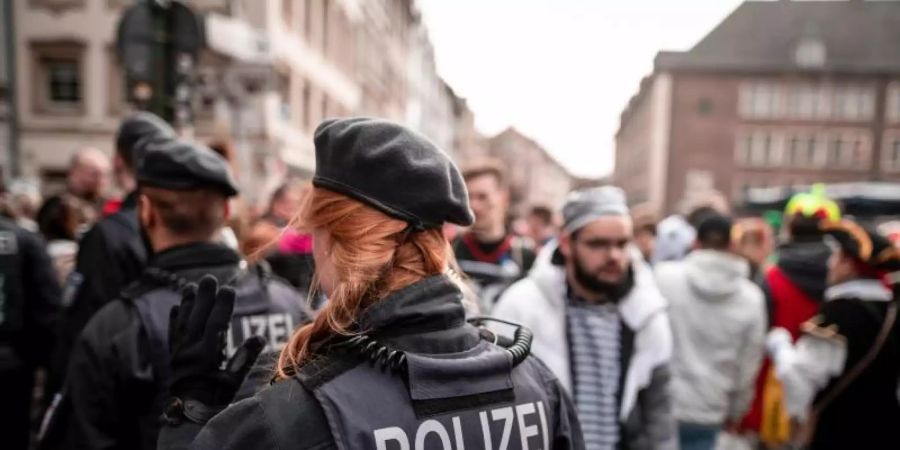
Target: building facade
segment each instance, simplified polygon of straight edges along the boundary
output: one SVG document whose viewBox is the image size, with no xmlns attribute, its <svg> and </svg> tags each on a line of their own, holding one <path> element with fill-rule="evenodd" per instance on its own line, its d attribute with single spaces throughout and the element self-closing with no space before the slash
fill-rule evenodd
<svg viewBox="0 0 900 450">
<path fill-rule="evenodd" d="M 12 54 L 14 36 L 13 31 L 13 23 L 11 19 L 12 5 L 8 2 L 4 2 L 0 7 L 0 178 L 5 181 L 10 179 L 14 174 L 13 166 L 15 162 L 12 127 L 13 117 L 13 96 L 15 91 L 11 88 Z"/>
<path fill-rule="evenodd" d="M 485 144 L 487 150 L 486 155 L 500 162 L 505 170 L 511 196 L 511 213 L 515 216 L 524 217 L 532 206 L 544 206 L 556 211 L 561 208 L 573 184 L 573 176 L 539 144 L 514 128 L 509 128 L 495 136 L 488 138 Z"/>
<path fill-rule="evenodd" d="M 409 124 L 443 146 L 453 146 L 456 123 L 452 94 L 436 73 L 433 50 L 412 0 L 193 0 L 184 2 L 204 17 L 207 46 L 200 54 L 195 85 L 193 128 L 181 132 L 202 141 L 228 140 L 236 147 L 235 167 L 245 198 L 257 204 L 286 176 L 309 177 L 314 169 L 313 130 L 325 118 L 360 114 L 384 117 Z M 18 103 L 20 164 L 23 176 L 50 184 L 63 177 L 71 155 L 80 148 L 91 146 L 111 153 L 117 124 L 129 111 L 122 72 L 115 50 L 116 27 L 123 10 L 134 3 L 130 0 L 14 0 L 17 92 L 21 95 Z"/>
<path fill-rule="evenodd" d="M 900 3 L 859 1 L 746 1 L 688 52 L 660 52 L 655 61 L 654 72 L 641 82 L 640 88 L 623 113 L 616 137 L 616 167 L 613 180 L 625 189 L 632 205 L 644 205 L 656 214 L 675 213 L 717 191 L 736 204 L 741 204 L 749 188 L 807 185 L 818 182 L 900 180 Z"/>
</svg>

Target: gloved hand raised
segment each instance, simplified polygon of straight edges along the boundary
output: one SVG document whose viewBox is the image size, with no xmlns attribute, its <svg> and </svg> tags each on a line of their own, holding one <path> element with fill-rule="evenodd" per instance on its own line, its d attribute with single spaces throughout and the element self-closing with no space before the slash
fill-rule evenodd
<svg viewBox="0 0 900 450">
<path fill-rule="evenodd" d="M 183 292 L 181 305 L 173 307 L 170 316 L 169 339 L 172 375 L 171 395 L 183 401 L 194 400 L 212 407 L 222 407 L 230 403 L 247 373 L 265 346 L 265 339 L 257 336 L 247 339 L 222 370 L 220 367 L 225 358 L 224 351 L 226 342 L 225 335 L 231 321 L 235 298 L 235 291 L 229 287 L 219 288 L 216 279 L 206 275 L 197 285 L 191 284 Z"/>
</svg>

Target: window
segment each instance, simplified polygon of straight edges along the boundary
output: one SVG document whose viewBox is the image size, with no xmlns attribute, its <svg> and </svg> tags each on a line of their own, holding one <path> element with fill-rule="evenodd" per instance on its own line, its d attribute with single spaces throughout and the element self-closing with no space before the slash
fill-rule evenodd
<svg viewBox="0 0 900 450">
<path fill-rule="evenodd" d="M 802 137 L 794 136 L 789 139 L 787 163 L 790 166 L 796 167 L 803 166 L 806 154 L 805 153 L 805 143 Z"/>
<path fill-rule="evenodd" d="M 779 164 L 781 158 L 775 137 L 772 133 L 758 131 L 739 136 L 736 146 L 735 153 L 735 160 L 738 165 L 754 167 L 762 167 Z"/>
<path fill-rule="evenodd" d="M 884 166 L 886 171 L 900 172 L 900 137 L 895 136 L 893 139 L 887 140 L 887 148 L 884 157 Z"/>
<path fill-rule="evenodd" d="M 46 81 L 49 87 L 49 100 L 54 103 L 65 104 L 77 104 L 81 102 L 81 86 L 80 65 L 78 60 L 65 58 L 59 59 L 41 59 L 46 68 Z"/>
<path fill-rule="evenodd" d="M 760 82 L 743 84 L 740 91 L 740 112 L 743 117 L 759 119 L 768 119 L 777 118 L 781 116 L 783 112 L 782 104 L 783 90 L 780 86 L 774 83 Z"/>
<path fill-rule="evenodd" d="M 837 87 L 834 91 L 833 98 L 833 118 L 837 120 L 847 120 L 851 121 L 864 120 L 870 120 L 874 114 L 874 105 L 875 101 L 873 89 L 861 86 L 850 85 Z"/>
<path fill-rule="evenodd" d="M 870 153 L 865 144 L 863 137 L 858 133 L 843 133 L 832 135 L 829 139 L 827 149 L 827 163 L 829 167 L 838 168 L 843 168 L 864 169 L 868 166 L 870 158 Z"/>
<path fill-rule="evenodd" d="M 753 141 L 752 134 L 747 134 L 739 137 L 737 142 L 735 156 L 735 162 L 740 166 L 746 166 L 750 165 L 750 157 Z"/>
<path fill-rule="evenodd" d="M 886 116 L 889 121 L 896 123 L 900 122 L 900 82 L 893 82 L 888 89 L 888 96 L 886 104 L 887 108 Z"/>
<path fill-rule="evenodd" d="M 862 169 L 866 169 L 869 165 L 871 157 L 868 147 L 866 146 L 861 138 L 856 138 L 851 141 L 850 148 L 850 164 L 852 168 L 860 170 Z"/>
<path fill-rule="evenodd" d="M 804 84 L 795 86 L 791 90 L 789 101 L 789 114 L 792 118 L 801 119 L 813 119 L 818 115 L 819 107 L 820 94 L 819 90 L 816 86 Z"/>
<path fill-rule="evenodd" d="M 83 63 L 84 44 L 74 42 L 52 42 L 50 43 L 32 43 L 34 92 L 33 105 L 35 111 L 44 113 L 63 114 L 74 114 L 81 113 L 84 108 Z"/>
</svg>

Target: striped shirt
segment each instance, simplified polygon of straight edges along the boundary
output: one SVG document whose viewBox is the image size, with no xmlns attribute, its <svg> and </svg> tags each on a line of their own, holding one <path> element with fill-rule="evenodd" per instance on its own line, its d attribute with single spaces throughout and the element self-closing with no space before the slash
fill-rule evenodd
<svg viewBox="0 0 900 450">
<path fill-rule="evenodd" d="M 619 441 L 620 426 L 617 415 L 618 407 L 618 393 L 620 381 L 620 338 L 621 323 L 615 303 L 591 304 L 581 301 L 572 301 L 567 311 L 569 330 L 570 353 L 574 390 L 574 398 L 582 428 L 586 449 L 591 450 L 615 450 Z"/>
</svg>

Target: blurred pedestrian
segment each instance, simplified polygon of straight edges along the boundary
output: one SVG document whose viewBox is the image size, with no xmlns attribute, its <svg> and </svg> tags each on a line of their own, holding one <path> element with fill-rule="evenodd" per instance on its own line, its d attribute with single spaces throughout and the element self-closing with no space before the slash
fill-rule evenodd
<svg viewBox="0 0 900 450">
<path fill-rule="evenodd" d="M 36 219 L 42 200 L 39 187 L 36 183 L 23 179 L 15 179 L 6 188 L 3 198 L 3 215 L 25 230 L 37 233 L 39 229 Z"/>
<path fill-rule="evenodd" d="M 25 450 L 29 448 L 29 437 L 31 433 L 31 411 L 36 369 L 48 366 L 55 335 L 55 328 L 60 305 L 60 289 L 52 263 L 48 256 L 42 239 L 36 234 L 22 228 L 5 218 L 0 218 L 0 416 L 2 448 L 13 450 Z"/>
<path fill-rule="evenodd" d="M 656 245 L 657 223 L 653 216 L 645 214 L 634 217 L 635 241 L 635 245 L 639 250 L 645 262 L 652 263 Z"/>
<path fill-rule="evenodd" d="M 788 240 L 776 249 L 776 262 L 765 271 L 762 282 L 762 288 L 766 298 L 770 326 L 786 329 L 795 340 L 800 336 L 802 323 L 810 319 L 820 308 L 827 285 L 828 262 L 831 251 L 824 241 L 824 235 L 820 228 L 821 221 L 840 219 L 840 210 L 836 203 L 824 196 L 823 189 L 817 188 L 811 192 L 797 194 L 791 198 L 785 208 L 784 217 Z M 770 364 L 767 359 L 759 374 L 753 406 L 741 426 L 745 432 L 757 434 L 764 443 L 778 445 L 786 439 L 787 419 L 777 393 L 780 389 L 770 371 Z"/>
<path fill-rule="evenodd" d="M 78 250 L 79 228 L 84 219 L 84 211 L 78 200 L 69 194 L 62 194 L 51 199 L 44 203 L 38 215 L 38 224 L 41 233 L 47 241 L 47 251 L 53 263 L 60 286 L 64 286 L 68 277 L 74 269 Z"/>
<path fill-rule="evenodd" d="M 646 264 L 633 260 L 629 248 L 633 240 L 633 225 L 622 189 L 607 186 L 571 192 L 563 209 L 564 224 L 550 264 L 536 266 L 528 277 L 512 285 L 500 298 L 493 312 L 496 317 L 524 325 L 534 331 L 534 352 L 556 375 L 575 401 L 588 449 L 676 449 L 678 445 L 676 425 L 672 412 L 669 381 L 672 343 L 665 301 L 657 288 L 652 272 Z"/>
<path fill-rule="evenodd" d="M 230 329 L 220 350 L 230 355 L 251 335 L 260 335 L 268 339 L 267 351 L 279 351 L 291 335 L 294 327 L 311 319 L 302 306 L 305 299 L 300 293 L 263 272 L 242 269 L 241 257 L 233 250 L 214 240 L 228 215 L 228 198 L 237 194 L 237 188 L 224 160 L 203 145 L 169 139 L 146 151 L 137 173 L 138 189 L 138 214 L 142 231 L 152 251 L 149 261 L 137 282 L 131 284 L 114 300 L 107 303 L 88 322 L 73 348 L 64 388 L 62 406 L 52 416 L 46 446 L 60 448 L 100 448 L 155 449 L 167 389 L 170 383 L 168 343 L 170 309 L 179 303 L 183 287 L 210 273 L 224 285 L 234 286 L 237 297 Z"/>
<path fill-rule="evenodd" d="M 310 291 L 315 268 L 312 252 L 312 237 L 309 233 L 291 226 L 291 222 L 298 214 L 305 198 L 310 190 L 310 186 L 295 180 L 288 180 L 274 191 L 266 213 L 251 228 L 250 234 L 257 236 L 262 235 L 269 235 L 274 237 L 272 245 L 256 251 L 264 251 L 264 257 L 275 273 L 302 291 Z"/>
<path fill-rule="evenodd" d="M 218 237 L 219 241 L 233 249 L 239 250 L 240 246 L 240 241 L 238 234 L 247 224 L 248 217 L 243 216 L 246 210 L 246 206 L 240 197 L 235 197 L 229 200 L 230 204 L 230 210 L 233 214 L 225 225 L 221 229 Z M 209 148 L 224 159 L 227 163 L 237 182 L 239 179 L 237 170 L 236 155 L 237 151 L 233 143 L 230 139 L 216 139 L 209 143 Z"/>
<path fill-rule="evenodd" d="M 671 215 L 660 221 L 657 227 L 657 233 L 652 262 L 654 264 L 666 261 L 681 261 L 690 251 L 696 238 L 696 231 L 692 225 L 683 217 L 679 215 Z"/>
<path fill-rule="evenodd" d="M 662 262 L 655 269 L 659 289 L 669 301 L 669 313 L 675 345 L 672 361 L 672 380 L 675 416 L 679 423 L 680 446 L 681 450 L 714 450 L 718 435 L 725 427 L 738 424 L 751 405 L 754 393 L 754 384 L 764 351 L 763 344 L 767 323 L 763 293 L 749 278 L 749 263 L 740 256 L 731 252 L 733 221 L 715 212 L 701 220 L 698 226 L 696 248 L 682 262 Z"/>
<path fill-rule="evenodd" d="M 572 406 L 552 374 L 529 355 L 528 332 L 520 329 L 510 347 L 495 344 L 497 337 L 466 323 L 461 291 L 446 273 L 451 252 L 440 228 L 446 221 L 468 226 L 473 219 L 460 173 L 444 153 L 427 140 L 399 125 L 376 119 L 327 120 L 316 129 L 315 140 L 317 162 L 311 197 L 300 215 L 300 224 L 314 231 L 318 280 L 330 299 L 314 323 L 297 331 L 279 360 L 275 383 L 255 396 L 225 408 L 240 370 L 219 370 L 221 358 L 216 351 L 216 332 L 226 329 L 233 293 L 204 281 L 194 293 L 188 292 L 176 314 L 172 339 L 172 397 L 159 448 L 232 449 L 405 449 L 482 447 L 519 449 L 538 448 L 561 450 L 584 448 Z M 221 413 L 211 419 L 179 405 L 194 405 L 197 398 Z"/>
<path fill-rule="evenodd" d="M 886 274 L 900 272 L 900 254 L 887 239 L 848 220 L 823 222 L 822 228 L 832 239 L 833 253 L 829 260 L 828 287 L 824 294 L 825 300 L 817 314 L 801 326 L 802 333 L 794 345 L 791 331 L 776 327 L 768 336 L 768 345 L 778 377 L 784 385 L 786 407 L 790 415 L 804 424 L 800 439 L 806 448 L 813 450 L 858 448 L 867 450 L 896 449 L 900 441 L 900 402 L 898 398 L 898 379 L 900 375 L 900 327 L 897 320 L 898 298 L 895 293 L 900 291 L 896 284 L 893 292 L 885 286 Z"/>
<path fill-rule="evenodd" d="M 71 158 L 67 173 L 65 193 L 69 194 L 80 200 L 84 209 L 83 215 L 85 220 L 80 226 L 87 229 L 102 217 L 103 208 L 106 200 L 105 196 L 109 185 L 111 170 L 109 157 L 99 150 L 91 147 L 87 147 L 77 151 Z M 46 201 L 54 201 L 58 195 L 49 197 Z"/>
<path fill-rule="evenodd" d="M 147 256 L 147 251 L 140 232 L 137 213 L 138 195 L 136 189 L 135 170 L 141 159 L 142 154 L 154 141 L 174 138 L 175 134 L 171 127 L 159 117 L 147 112 L 140 112 L 123 120 L 117 132 L 114 162 L 117 182 L 122 190 L 128 193 L 117 212 L 101 220 L 88 231 L 79 242 L 79 249 L 74 270 L 67 281 L 64 292 L 63 301 L 65 308 L 62 319 L 59 344 L 54 359 L 54 387 L 61 382 L 68 363 L 71 348 L 81 330 L 95 312 L 108 302 L 116 298 L 125 286 L 136 279 L 143 269 Z"/>
<path fill-rule="evenodd" d="M 734 238 L 735 252 L 746 259 L 750 265 L 750 271 L 749 278 L 758 284 L 762 284 L 762 277 L 774 251 L 774 235 L 769 224 L 761 218 L 743 218 L 736 222 L 733 234 Z"/>
<path fill-rule="evenodd" d="M 542 247 L 552 240 L 558 233 L 555 223 L 553 211 L 549 207 L 539 205 L 531 208 L 526 219 L 528 227 L 528 235 L 534 244 L 534 252 L 538 253 Z"/>
<path fill-rule="evenodd" d="M 498 164 L 491 162 L 472 167 L 462 172 L 468 191 L 470 204 L 475 216 L 475 224 L 452 244 L 460 269 L 472 281 L 480 299 L 483 312 L 489 312 L 499 296 L 507 287 L 527 274 L 535 260 L 535 252 L 526 239 L 514 235 L 506 226 L 506 220 L 509 207 L 509 192 L 504 173 Z"/>
</svg>

